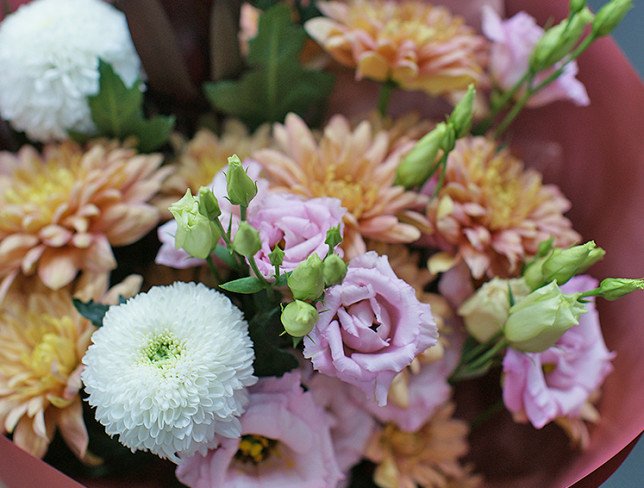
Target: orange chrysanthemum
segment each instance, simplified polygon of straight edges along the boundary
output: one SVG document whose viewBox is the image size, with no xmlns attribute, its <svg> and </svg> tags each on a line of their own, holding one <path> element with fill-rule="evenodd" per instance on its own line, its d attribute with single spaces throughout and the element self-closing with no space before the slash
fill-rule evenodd
<svg viewBox="0 0 644 488">
<path fill-rule="evenodd" d="M 216 173 L 227 164 L 227 158 L 236 153 L 243 160 L 255 151 L 270 146 L 270 127 L 266 124 L 257 129 L 254 134 L 250 134 L 245 126 L 239 121 L 232 119 L 227 121 L 224 125 L 222 135 L 218 136 L 206 129 L 199 130 L 192 140 L 186 142 L 179 137 L 174 141 L 178 155 L 178 162 L 172 165 L 177 171 L 163 182 L 160 196 L 155 202 L 165 217 L 169 217 L 168 206 L 182 197 L 188 188 L 196 195 L 201 186 L 206 186 L 211 183 Z"/>
<path fill-rule="evenodd" d="M 536 253 L 540 242 L 553 237 L 557 247 L 567 247 L 578 241 L 580 237 L 572 228 L 571 222 L 562 215 L 570 208 L 570 204 L 555 185 L 544 185 L 538 172 L 528 169 L 506 149 L 498 150 L 497 142 L 481 137 L 458 140 L 456 147 L 449 155 L 444 184 L 428 207 L 427 215 L 433 228 L 430 237 L 431 243 L 449 252 L 466 263 L 475 278 L 499 276 L 507 277 L 518 273 L 521 262 Z"/>
<path fill-rule="evenodd" d="M 465 422 L 452 418 L 455 404 L 449 403 L 438 409 L 429 422 L 428 422 L 416 432 L 404 432 L 391 423 L 385 425 L 368 444 L 365 454 L 366 458 L 377 464 L 374 474 L 374 481 L 380 488 L 432 488 L 445 487 L 458 480 L 468 480 L 469 486 L 476 486 L 477 479 L 470 476 L 467 469 L 460 465 L 458 459 L 467 453 L 468 447 L 466 439 L 468 428 Z"/>
<path fill-rule="evenodd" d="M 420 0 L 350 0 L 346 3 L 334 1 L 317 3 L 318 7 L 326 17 L 319 17 L 309 20 L 305 26 L 308 33 L 315 39 L 339 62 L 347 66 L 356 68 L 356 77 L 383 81 L 392 80 L 406 90 L 423 90 L 433 95 L 440 95 L 462 90 L 469 84 L 480 81 L 483 74 L 485 40 L 481 37 L 459 17 L 453 15 L 445 8 L 432 5 Z"/>
<path fill-rule="evenodd" d="M 402 154 L 410 148 L 411 142 L 391 148 L 390 139 L 386 131 L 374 132 L 369 122 L 362 122 L 354 130 L 343 116 L 334 116 L 326 126 L 319 143 L 306 125 L 297 115 L 288 114 L 284 125 L 276 124 L 274 130 L 274 138 L 280 150 L 266 149 L 255 152 L 252 157 L 262 165 L 266 174 L 274 187 L 308 197 L 333 197 L 339 199 L 347 210 L 345 217 L 346 225 L 343 246 L 349 259 L 366 251 L 363 238 L 392 243 L 406 243 L 416 241 L 421 235 L 417 227 L 403 221 L 425 223 L 424 218 L 417 210 L 422 209 L 427 201 L 425 197 L 416 193 L 406 192 L 402 186 L 394 186 L 395 173 Z"/>
<path fill-rule="evenodd" d="M 131 244 L 157 225 L 159 213 L 155 207 L 147 203 L 158 190 L 168 170 L 158 170 L 162 160 L 161 155 L 137 155 L 133 150 L 104 143 L 97 143 L 85 151 L 74 142 L 46 146 L 42 156 L 29 146 L 25 146 L 16 155 L 0 152 L 0 299 L 19 272 L 28 275 L 36 273 L 50 289 L 58 289 L 70 283 L 80 270 L 99 274 L 110 270 L 117 266 L 110 247 Z"/>
<path fill-rule="evenodd" d="M 70 285 L 54 292 L 32 278 L 24 280 L 9 295 L 0 312 L 0 435 L 6 432 L 13 433 L 13 442 L 36 457 L 43 457 L 57 427 L 73 452 L 87 463 L 94 459 L 87 452 L 88 436 L 83 420 L 81 401 L 78 393 L 81 386 L 81 360 L 89 344 L 94 328 L 89 321 L 81 317 L 73 307 Z M 137 292 L 141 283 L 140 277 L 132 276 L 106 294 L 107 280 L 106 274 L 81 287 L 74 295 L 84 300 L 99 299 L 107 303 L 116 303 L 119 295 L 130 296 Z"/>
</svg>

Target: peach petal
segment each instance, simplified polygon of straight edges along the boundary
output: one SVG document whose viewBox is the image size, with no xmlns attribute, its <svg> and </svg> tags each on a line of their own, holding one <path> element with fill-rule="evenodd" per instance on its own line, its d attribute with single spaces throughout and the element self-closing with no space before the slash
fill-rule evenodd
<svg viewBox="0 0 644 488">
<path fill-rule="evenodd" d="M 50 249 L 46 249 L 38 263 L 38 275 L 45 285 L 51 289 L 56 290 L 70 283 L 75 277 L 79 270 L 78 263 L 78 254 L 74 251 L 69 249 L 59 250 L 56 252 Z"/>
<path fill-rule="evenodd" d="M 77 395 L 70 406 L 58 412 L 57 424 L 61 434 L 67 444 L 72 450 L 79 459 L 84 459 L 88 446 L 89 438 L 83 419 L 82 407 L 80 398 Z"/>
<path fill-rule="evenodd" d="M 51 247 L 60 247 L 64 245 L 69 241 L 73 234 L 68 230 L 58 225 L 49 225 L 40 230 L 38 235 L 42 242 Z"/>
</svg>

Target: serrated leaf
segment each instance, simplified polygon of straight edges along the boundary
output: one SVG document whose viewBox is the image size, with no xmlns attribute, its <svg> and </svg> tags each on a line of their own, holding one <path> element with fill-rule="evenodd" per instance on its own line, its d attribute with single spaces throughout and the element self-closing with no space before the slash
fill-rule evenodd
<svg viewBox="0 0 644 488">
<path fill-rule="evenodd" d="M 106 305 L 101 303 L 95 302 L 91 299 L 86 302 L 76 298 L 72 299 L 74 306 L 79 313 L 97 327 L 102 327 L 102 323 L 104 317 L 111 305 Z"/>
<path fill-rule="evenodd" d="M 254 277 L 244 277 L 219 285 L 222 289 L 235 293 L 248 294 L 252 294 L 260 291 L 265 288 L 265 283 L 258 278 Z"/>
<path fill-rule="evenodd" d="M 137 121 L 133 127 L 133 133 L 136 134 L 139 140 L 139 150 L 145 153 L 153 151 L 165 143 L 169 136 L 174 126 L 175 120 L 175 116 L 156 116 L 148 120 L 142 118 Z"/>
<path fill-rule="evenodd" d="M 248 63 L 254 66 L 262 66 L 270 71 L 281 59 L 297 60 L 306 38 L 306 33 L 302 27 L 292 23 L 290 7 L 284 4 L 278 4 L 268 9 L 260 16 L 257 34 L 249 43 Z"/>
<path fill-rule="evenodd" d="M 279 346 L 289 339 L 280 337 L 279 313 L 280 309 L 276 307 L 267 312 L 261 313 L 255 316 L 249 323 L 249 334 L 253 342 L 255 354 L 255 359 L 253 365 L 255 375 L 260 377 L 273 376 L 280 376 L 289 371 L 298 367 L 299 363 L 293 355 Z"/>
<path fill-rule="evenodd" d="M 132 87 L 128 88 L 111 66 L 111 65 L 99 59 L 99 91 L 96 95 L 87 97 L 93 121 L 102 134 L 119 138 L 123 138 L 130 134 L 131 127 L 140 117 L 140 109 L 142 102 L 142 93 L 139 87 L 139 81 L 135 82 Z"/>
</svg>

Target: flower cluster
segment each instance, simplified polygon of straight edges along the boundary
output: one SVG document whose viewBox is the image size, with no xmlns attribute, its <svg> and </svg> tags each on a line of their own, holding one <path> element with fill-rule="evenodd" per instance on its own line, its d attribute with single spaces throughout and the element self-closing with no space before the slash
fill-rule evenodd
<svg viewBox="0 0 644 488">
<path fill-rule="evenodd" d="M 59 446 L 56 433 L 93 476 L 139 467 L 153 456 L 127 457 L 139 450 L 163 458 L 181 483 L 191 487 L 346 488 L 372 483 L 381 488 L 478 487 L 495 472 L 479 462 L 481 451 L 498 452 L 475 431 L 486 422 L 512 434 L 516 424 L 557 425 L 582 449 L 594 442 L 588 424 L 602 421 L 598 402 L 606 376 L 621 367 L 603 337 L 595 300 L 613 300 L 644 288 L 644 278 L 591 278 L 592 266 L 607 254 L 565 215 L 574 201 L 537 169 L 548 155 L 528 148 L 514 130 L 518 114 L 559 100 L 588 106 L 588 94 L 577 76 L 577 58 L 597 39 L 611 32 L 628 9 L 630 0 L 612 0 L 594 15 L 583 0 L 570 2 L 568 17 L 543 29 L 525 11 L 504 19 L 499 3 L 407 0 L 287 1 L 198 5 L 186 0 L 179 17 L 169 2 L 104 2 L 100 0 L 32 0 L 0 22 L 0 117 L 0 194 L 0 432 L 38 458 Z M 66 447 L 50 459 L 65 462 Z M 476 401 L 484 393 L 487 410 Z M 366 88 L 354 97 L 350 88 Z"/>
</svg>

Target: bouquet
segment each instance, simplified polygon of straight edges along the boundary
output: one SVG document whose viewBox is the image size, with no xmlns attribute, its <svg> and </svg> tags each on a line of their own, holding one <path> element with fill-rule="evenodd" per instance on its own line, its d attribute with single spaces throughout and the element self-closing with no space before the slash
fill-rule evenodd
<svg viewBox="0 0 644 488">
<path fill-rule="evenodd" d="M 637 292 L 641 290 L 641 227 L 624 208 L 631 177 L 625 172 L 601 174 L 583 161 L 615 158 L 621 127 L 641 125 L 641 83 L 632 107 L 593 107 L 597 84 L 583 82 L 587 60 L 633 6 L 631 0 L 610 0 L 594 14 L 582 0 L 525 13 L 522 2 L 389 0 L 279 0 L 193 2 L 72 0 L 32 0 L 17 8 L 10 0 L 0 30 L 0 236 L 0 428 L 16 446 L 90 486 L 291 487 L 384 487 L 570 486 L 618 452 L 641 431 L 641 382 L 622 373 L 639 361 L 634 333 L 612 331 L 626 318 L 638 321 Z M 594 131 L 608 136 L 591 147 L 607 149 L 597 155 L 582 139 Z M 596 226 L 593 214 L 611 205 L 611 218 Z M 599 177 L 615 179 L 608 195 Z M 629 146 L 623 155 L 638 158 L 641 151 Z"/>
</svg>

